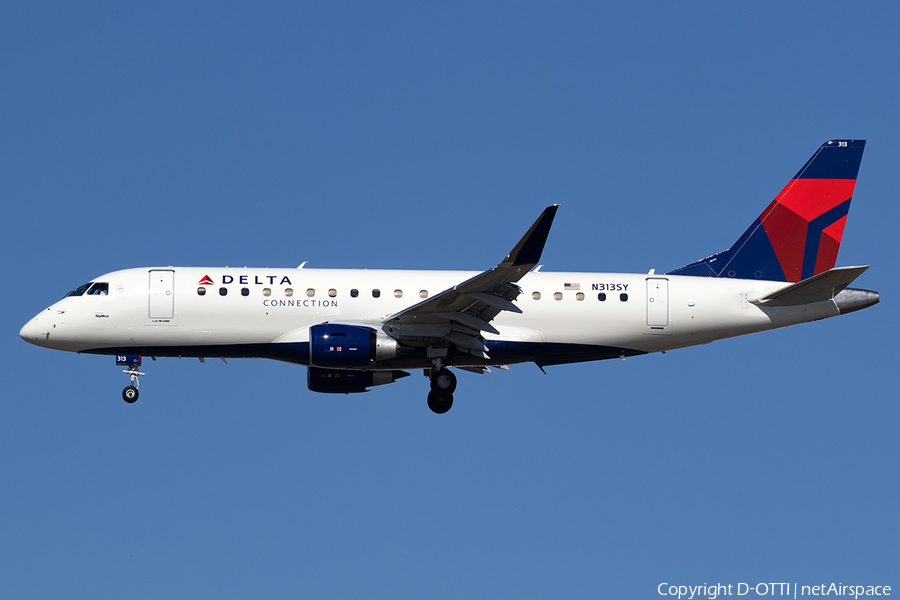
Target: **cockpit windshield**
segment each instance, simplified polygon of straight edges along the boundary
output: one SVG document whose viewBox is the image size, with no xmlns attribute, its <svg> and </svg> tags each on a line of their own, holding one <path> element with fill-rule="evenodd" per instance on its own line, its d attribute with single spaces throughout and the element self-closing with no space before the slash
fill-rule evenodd
<svg viewBox="0 0 900 600">
<path fill-rule="evenodd" d="M 66 294 L 67 295 L 64 297 L 82 296 L 87 290 L 91 285 L 92 281 L 88 283 L 84 284 Z"/>
<path fill-rule="evenodd" d="M 89 295 L 108 295 L 108 282 L 88 282 L 67 293 L 65 297 L 81 296 L 86 294 Z"/>
</svg>

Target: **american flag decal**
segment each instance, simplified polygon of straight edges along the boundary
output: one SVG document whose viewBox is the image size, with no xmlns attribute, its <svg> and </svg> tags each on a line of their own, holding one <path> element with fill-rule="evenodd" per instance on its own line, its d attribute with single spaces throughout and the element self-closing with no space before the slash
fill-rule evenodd
<svg viewBox="0 0 900 600">
<path fill-rule="evenodd" d="M 569 291 L 580 291 L 580 283 L 565 283 L 564 286 L 564 290 Z"/>
</svg>

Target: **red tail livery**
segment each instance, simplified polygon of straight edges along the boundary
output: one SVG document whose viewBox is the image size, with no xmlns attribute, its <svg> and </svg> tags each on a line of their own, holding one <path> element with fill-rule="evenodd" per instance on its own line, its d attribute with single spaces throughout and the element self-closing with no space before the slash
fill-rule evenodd
<svg viewBox="0 0 900 600">
<path fill-rule="evenodd" d="M 865 144 L 865 140 L 833 140 L 824 143 L 730 249 L 676 270 L 669 274 L 797 282 L 833 268 L 836 260 Z"/>
</svg>

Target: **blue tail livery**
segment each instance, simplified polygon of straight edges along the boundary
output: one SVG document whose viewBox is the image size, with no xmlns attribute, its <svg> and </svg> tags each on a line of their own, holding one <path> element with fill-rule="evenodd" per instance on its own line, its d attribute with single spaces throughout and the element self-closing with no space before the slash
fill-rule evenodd
<svg viewBox="0 0 900 600">
<path fill-rule="evenodd" d="M 668 274 L 797 282 L 834 268 L 865 144 L 865 140 L 832 140 L 823 144 L 730 249 L 672 271 Z"/>
</svg>

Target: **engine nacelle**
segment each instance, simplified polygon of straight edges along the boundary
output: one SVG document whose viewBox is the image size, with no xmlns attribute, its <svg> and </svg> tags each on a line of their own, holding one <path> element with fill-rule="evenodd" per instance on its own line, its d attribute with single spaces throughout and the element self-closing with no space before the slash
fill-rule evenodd
<svg viewBox="0 0 900 600">
<path fill-rule="evenodd" d="M 361 326 L 326 323 L 310 327 L 310 365 L 322 367 L 348 368 L 369 366 L 375 362 L 396 357 L 399 353 L 399 345 L 396 340 L 372 328 Z"/>
<path fill-rule="evenodd" d="M 354 393 L 365 392 L 370 387 L 391 383 L 410 374 L 403 371 L 361 371 L 326 369 L 314 367 L 308 367 L 308 388 L 312 391 L 322 393 Z"/>
</svg>

